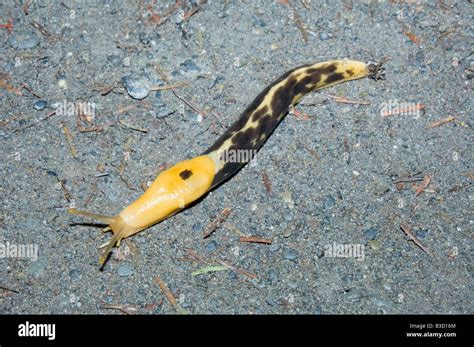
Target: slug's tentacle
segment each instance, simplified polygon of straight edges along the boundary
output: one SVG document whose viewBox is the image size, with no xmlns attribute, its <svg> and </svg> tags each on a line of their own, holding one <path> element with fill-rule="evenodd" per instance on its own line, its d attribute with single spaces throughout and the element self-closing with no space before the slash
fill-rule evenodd
<svg viewBox="0 0 474 347">
<path fill-rule="evenodd" d="M 89 217 L 95 219 L 99 220 L 107 224 L 109 224 L 115 221 L 115 217 L 99 214 L 93 213 L 86 211 L 78 210 L 74 208 L 69 208 L 68 211 L 69 213 L 77 215 L 81 215 Z M 106 229 L 109 228 L 108 226 Z"/>
<path fill-rule="evenodd" d="M 110 225 L 103 231 L 112 230 L 113 236 L 99 260 L 102 267 L 114 246 L 119 245 L 121 240 L 138 232 L 173 215 L 229 178 L 247 163 L 268 138 L 278 124 L 288 112 L 289 106 L 297 103 L 305 94 L 346 81 L 367 77 L 378 79 L 384 77 L 380 64 L 367 64 L 363 62 L 350 60 L 333 60 L 299 67 L 287 72 L 264 89 L 246 109 L 235 123 L 208 149 L 200 156 L 179 163 L 161 173 L 145 193 L 116 216 L 111 217 L 73 209 L 68 212 L 97 219 Z"/>
<path fill-rule="evenodd" d="M 123 223 L 119 228 L 114 230 L 113 232 L 113 236 L 110 241 L 106 244 L 106 247 L 104 251 L 99 259 L 99 265 L 104 266 L 107 259 L 114 246 L 117 245 L 117 247 L 119 247 L 121 241 L 127 233 L 127 226 Z"/>
</svg>

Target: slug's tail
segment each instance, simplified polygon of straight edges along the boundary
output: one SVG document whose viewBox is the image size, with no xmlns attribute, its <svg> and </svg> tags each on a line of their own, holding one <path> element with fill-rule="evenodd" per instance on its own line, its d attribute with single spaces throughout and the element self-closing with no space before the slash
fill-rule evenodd
<svg viewBox="0 0 474 347">
<path fill-rule="evenodd" d="M 124 219 L 120 216 L 108 216 L 75 209 L 76 208 L 71 208 L 67 210 L 70 214 L 81 215 L 95 219 L 96 219 L 109 225 L 102 231 L 112 231 L 113 235 L 112 239 L 108 242 L 104 244 L 99 247 L 100 248 L 106 247 L 99 259 L 99 263 L 102 268 L 107 260 L 112 249 L 115 245 L 119 246 L 122 239 L 123 239 L 138 231 L 136 229 L 131 227 L 125 223 Z"/>
</svg>

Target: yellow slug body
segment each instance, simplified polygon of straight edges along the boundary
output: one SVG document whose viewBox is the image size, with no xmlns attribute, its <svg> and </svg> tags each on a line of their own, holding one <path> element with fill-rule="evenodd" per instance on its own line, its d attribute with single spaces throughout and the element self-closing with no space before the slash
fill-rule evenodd
<svg viewBox="0 0 474 347">
<path fill-rule="evenodd" d="M 145 193 L 122 211 L 119 215 L 127 225 L 134 229 L 142 230 L 170 216 L 205 194 L 211 185 L 215 172 L 215 166 L 213 160 L 204 155 L 190 160 L 183 161 L 168 169 L 159 174 L 159 175 Z"/>
<path fill-rule="evenodd" d="M 296 104 L 302 97 L 308 93 L 346 81 L 367 77 L 378 79 L 382 77 L 380 66 L 352 60 L 333 60 L 299 67 L 287 72 L 264 89 L 246 109 L 235 123 L 210 147 L 201 155 L 192 159 L 183 161 L 160 173 L 148 190 L 140 197 L 114 217 L 110 217 L 69 208 L 70 213 L 83 215 L 101 220 L 109 225 L 104 231 L 111 230 L 114 234 L 100 260 L 103 266 L 113 246 L 119 245 L 121 240 L 134 234 L 173 215 L 229 178 L 245 165 L 246 161 L 229 161 L 225 154 L 234 151 L 256 151 L 260 148 L 287 113 L 290 105 Z"/>
</svg>

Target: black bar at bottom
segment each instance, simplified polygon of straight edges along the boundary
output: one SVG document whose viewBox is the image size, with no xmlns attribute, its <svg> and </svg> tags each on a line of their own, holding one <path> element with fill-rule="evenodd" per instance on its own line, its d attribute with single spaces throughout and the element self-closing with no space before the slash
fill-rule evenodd
<svg viewBox="0 0 474 347">
<path fill-rule="evenodd" d="M 472 331 L 472 316 L 452 315 L 376 315 L 300 316 L 203 316 L 196 315 L 182 316 L 79 316 L 61 315 L 57 316 L 45 315 L 0 315 L 0 347 L 32 345 L 68 346 L 72 344 L 103 344 L 108 346 L 121 345 L 127 341 L 136 345 L 182 344 L 185 339 L 194 346 L 217 343 L 221 346 L 232 344 L 255 342 L 260 339 L 267 345 L 273 341 L 283 346 L 282 339 L 288 339 L 292 342 L 291 346 L 308 345 L 321 345 L 349 343 L 353 345 L 409 345 L 472 346 L 474 341 Z"/>
</svg>

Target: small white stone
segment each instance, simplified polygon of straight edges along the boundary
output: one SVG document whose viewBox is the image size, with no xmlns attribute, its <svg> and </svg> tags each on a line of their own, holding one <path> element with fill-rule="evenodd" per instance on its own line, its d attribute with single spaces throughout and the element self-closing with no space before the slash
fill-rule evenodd
<svg viewBox="0 0 474 347">
<path fill-rule="evenodd" d="M 60 79 L 58 82 L 58 86 L 61 88 L 66 89 L 67 87 L 67 83 L 65 79 Z"/>
<path fill-rule="evenodd" d="M 294 200 L 293 200 L 291 192 L 287 191 L 281 194 L 282 200 L 286 203 L 291 210 L 294 206 Z"/>
<path fill-rule="evenodd" d="M 231 248 L 231 250 L 234 256 L 237 257 L 240 255 L 240 248 L 236 246 L 236 247 Z"/>
</svg>

